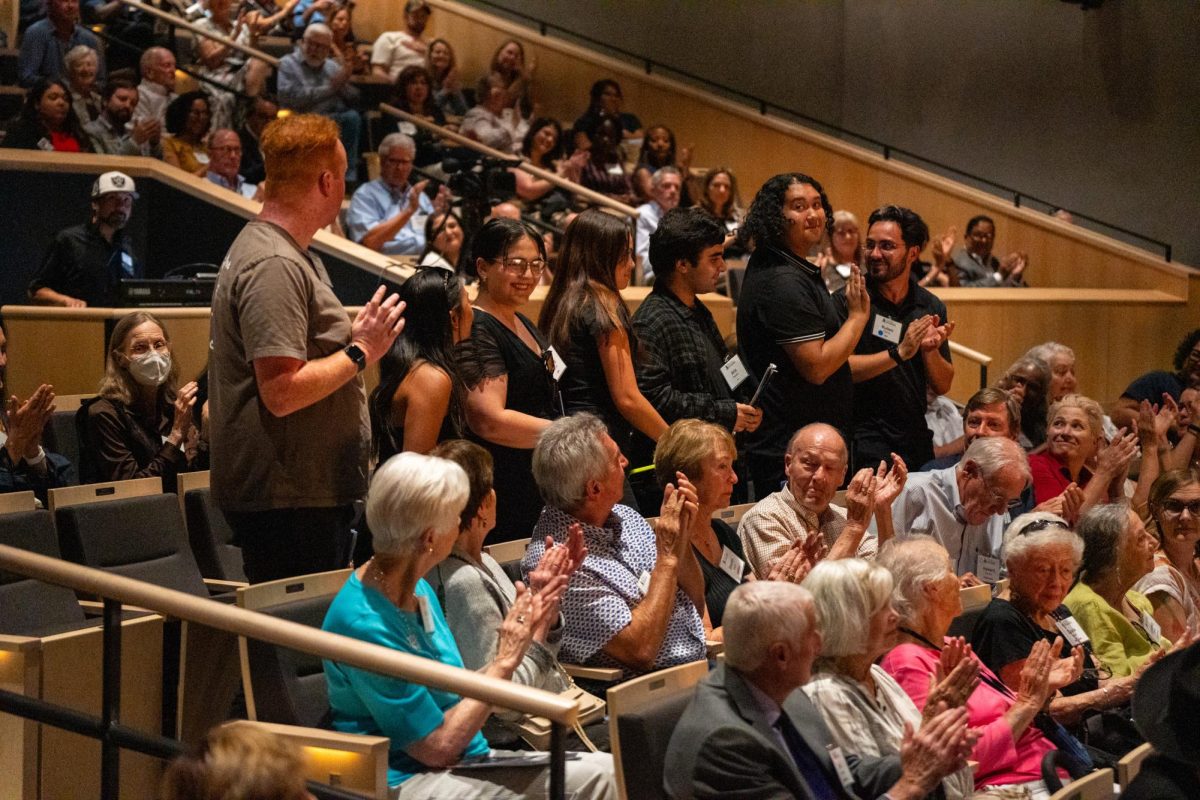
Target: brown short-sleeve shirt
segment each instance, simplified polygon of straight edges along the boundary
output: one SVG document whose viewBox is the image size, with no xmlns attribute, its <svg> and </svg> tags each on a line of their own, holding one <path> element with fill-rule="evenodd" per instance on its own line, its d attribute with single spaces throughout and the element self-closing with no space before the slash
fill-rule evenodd
<svg viewBox="0 0 1200 800">
<path fill-rule="evenodd" d="M 364 384 L 361 375 L 314 404 L 281 418 L 271 414 L 260 399 L 253 363 L 257 358 L 281 356 L 307 361 L 336 353 L 351 342 L 351 319 L 333 291 L 328 274 L 318 256 L 301 249 L 286 231 L 272 224 L 254 220 L 239 234 L 222 263 L 213 296 L 210 352 L 210 432 L 213 498 L 224 511 L 249 512 L 280 508 L 325 507 L 347 504 L 365 495 L 370 432 Z"/>
</svg>

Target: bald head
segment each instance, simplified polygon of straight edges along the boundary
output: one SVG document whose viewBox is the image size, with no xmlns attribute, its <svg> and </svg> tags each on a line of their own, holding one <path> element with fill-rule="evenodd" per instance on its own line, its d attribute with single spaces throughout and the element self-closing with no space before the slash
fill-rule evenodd
<svg viewBox="0 0 1200 800">
<path fill-rule="evenodd" d="M 161 47 L 152 47 L 144 51 L 139 62 L 139 67 L 142 78 L 146 81 L 160 85 L 170 92 L 175 90 L 176 59 L 169 49 Z"/>
<path fill-rule="evenodd" d="M 837 489 L 845 479 L 848 457 L 845 441 L 836 429 L 824 423 L 814 423 L 800 429 L 792 436 L 785 459 L 785 471 L 788 482 L 788 488 L 801 506 L 815 514 L 821 514 L 827 509 Z"/>
</svg>

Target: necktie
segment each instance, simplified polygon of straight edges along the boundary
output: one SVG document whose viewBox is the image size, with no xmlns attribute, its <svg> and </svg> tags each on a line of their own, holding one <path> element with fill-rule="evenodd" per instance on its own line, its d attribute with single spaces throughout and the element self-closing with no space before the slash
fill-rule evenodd
<svg viewBox="0 0 1200 800">
<path fill-rule="evenodd" d="M 790 721 L 785 713 L 781 713 L 776 725 L 784 740 L 800 773 L 816 800 L 838 800 L 841 796 L 836 787 L 830 780 L 819 762 Z"/>
</svg>

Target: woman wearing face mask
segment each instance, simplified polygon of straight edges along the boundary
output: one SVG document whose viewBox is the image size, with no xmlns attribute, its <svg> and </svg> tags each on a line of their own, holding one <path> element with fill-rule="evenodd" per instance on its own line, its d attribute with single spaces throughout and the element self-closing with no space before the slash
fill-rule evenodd
<svg viewBox="0 0 1200 800">
<path fill-rule="evenodd" d="M 85 402 L 75 418 L 82 442 L 80 472 L 83 483 L 161 476 L 166 491 L 173 491 L 176 473 L 202 468 L 205 460 L 192 417 L 198 385 L 193 381 L 177 389 L 178 365 L 172 361 L 170 340 L 161 321 L 147 312 L 133 312 L 117 321 L 110 338 L 105 374 L 95 399 Z"/>
</svg>

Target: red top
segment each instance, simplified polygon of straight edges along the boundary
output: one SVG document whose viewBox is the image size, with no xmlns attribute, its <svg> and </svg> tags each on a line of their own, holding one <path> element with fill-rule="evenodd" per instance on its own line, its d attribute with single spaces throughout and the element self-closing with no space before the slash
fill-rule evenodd
<svg viewBox="0 0 1200 800">
<path fill-rule="evenodd" d="M 50 138 L 54 151 L 65 152 L 81 152 L 82 150 L 80 143 L 72 134 L 54 131 L 50 131 Z"/>
<path fill-rule="evenodd" d="M 1072 481 L 1070 474 L 1065 464 L 1047 451 L 1029 455 L 1028 460 L 1032 478 L 1035 504 L 1039 504 L 1061 495 Z M 1091 478 L 1091 472 L 1083 467 L 1077 482 L 1081 488 L 1086 486 Z"/>
</svg>

